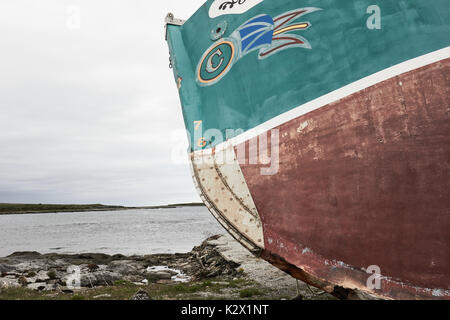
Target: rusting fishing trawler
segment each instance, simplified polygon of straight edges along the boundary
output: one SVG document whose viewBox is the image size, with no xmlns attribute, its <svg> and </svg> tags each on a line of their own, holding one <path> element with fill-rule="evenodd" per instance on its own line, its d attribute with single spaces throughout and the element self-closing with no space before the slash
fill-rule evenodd
<svg viewBox="0 0 450 320">
<path fill-rule="evenodd" d="M 209 0 L 187 21 L 176 20 L 171 13 L 166 19 L 166 37 L 190 143 L 190 157 L 195 184 L 205 204 L 221 224 L 245 247 L 294 277 L 342 298 L 425 299 L 450 299 L 450 269 L 450 8 L 448 0 L 388 0 L 384 1 L 312 0 Z"/>
</svg>

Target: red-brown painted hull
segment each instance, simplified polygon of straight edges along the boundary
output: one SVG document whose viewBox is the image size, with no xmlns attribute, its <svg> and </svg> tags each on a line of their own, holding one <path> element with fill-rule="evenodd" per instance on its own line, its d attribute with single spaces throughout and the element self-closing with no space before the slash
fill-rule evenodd
<svg viewBox="0 0 450 320">
<path fill-rule="evenodd" d="M 426 298 L 449 299 L 450 271 L 450 88 L 450 58 L 390 79 L 288 122 L 278 127 L 280 135 L 280 168 L 278 174 L 271 176 L 260 176 L 261 166 L 249 165 L 247 159 L 239 159 L 244 176 L 262 221 L 264 236 L 264 248 L 262 257 L 298 278 L 333 292 L 337 295 L 349 295 L 348 288 L 364 292 L 368 275 L 364 270 L 371 265 L 379 265 L 383 278 L 381 290 L 374 290 L 382 298 Z"/>
</svg>

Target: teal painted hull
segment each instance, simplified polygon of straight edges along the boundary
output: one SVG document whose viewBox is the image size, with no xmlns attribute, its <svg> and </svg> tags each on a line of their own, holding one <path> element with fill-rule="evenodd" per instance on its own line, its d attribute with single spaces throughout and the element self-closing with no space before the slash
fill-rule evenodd
<svg viewBox="0 0 450 320">
<path fill-rule="evenodd" d="M 368 29 L 367 22 L 370 16 L 366 9 L 374 3 L 368 0 L 357 1 L 339 0 L 271 1 L 265 0 L 241 15 L 225 15 L 211 19 L 207 12 L 213 1 L 208 1 L 182 26 L 168 26 L 168 40 L 173 61 L 175 80 L 181 78 L 179 91 L 186 126 L 191 136 L 192 150 L 208 148 L 221 143 L 221 139 L 206 137 L 206 146 L 194 141 L 196 121 L 202 121 L 203 132 L 213 129 L 221 130 L 224 138 L 231 138 L 226 129 L 247 131 L 271 119 L 328 93 L 375 73 L 405 61 L 450 46 L 450 7 L 447 0 L 422 1 L 418 0 L 380 1 L 381 29 Z M 297 48 L 288 48 L 263 60 L 258 59 L 258 52 L 254 51 L 242 57 L 222 79 L 213 85 L 203 87 L 198 84 L 196 73 L 198 63 L 209 47 L 215 42 L 211 40 L 211 32 L 217 29 L 225 20 L 227 26 L 222 38 L 228 37 L 242 24 L 253 17 L 264 14 L 274 17 L 294 9 L 312 7 L 322 9 L 304 16 L 298 21 L 308 21 L 311 25 L 308 29 L 293 32 L 309 42 L 311 49 Z"/>
</svg>

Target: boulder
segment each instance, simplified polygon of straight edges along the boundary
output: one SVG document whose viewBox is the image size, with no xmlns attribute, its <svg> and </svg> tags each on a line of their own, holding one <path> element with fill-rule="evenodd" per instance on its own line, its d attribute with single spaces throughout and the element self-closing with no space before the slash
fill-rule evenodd
<svg viewBox="0 0 450 320">
<path fill-rule="evenodd" d="M 35 283 L 29 284 L 28 283 L 27 288 L 33 290 L 37 290 L 41 291 L 46 289 L 47 288 L 47 284 L 44 282 L 37 282 Z"/>
<path fill-rule="evenodd" d="M 71 294 L 74 293 L 74 290 L 69 288 L 65 286 L 57 286 L 57 289 L 62 292 L 67 294 Z"/>
<path fill-rule="evenodd" d="M 158 279 L 157 284 L 168 284 L 172 282 L 173 281 L 166 279 L 162 279 L 164 280 L 159 280 Z"/>
<path fill-rule="evenodd" d="M 149 272 L 146 276 L 146 277 L 149 281 L 156 282 L 160 280 L 169 280 L 173 277 L 172 276 L 170 273 L 166 272 L 158 271 L 160 272 Z"/>
<path fill-rule="evenodd" d="M 151 299 L 147 292 L 143 290 L 139 290 L 130 300 L 151 300 Z"/>
<path fill-rule="evenodd" d="M 172 276 L 175 276 L 180 274 L 181 273 L 173 270 L 168 269 L 170 270 L 164 270 L 164 272 L 168 273 Z"/>
<path fill-rule="evenodd" d="M 76 259 L 77 258 L 81 260 L 85 260 L 89 263 L 96 264 L 102 264 L 105 262 L 109 261 L 111 258 L 109 255 L 100 253 L 85 253 L 87 254 L 82 254 L 76 255 Z"/>
<path fill-rule="evenodd" d="M 102 271 L 100 272 L 96 272 L 92 273 L 84 274 L 81 275 L 80 283 L 81 287 L 93 287 L 98 286 L 113 285 L 115 281 L 116 281 L 121 279 L 121 275 L 117 273 L 113 272 L 106 271 Z"/>
<path fill-rule="evenodd" d="M 0 263 L 0 274 L 3 273 L 7 273 L 15 269 L 14 268 L 14 267 L 10 265 L 2 263 L 1 265 Z"/>
<path fill-rule="evenodd" d="M 17 279 L 1 278 L 0 279 L 0 289 L 9 288 L 16 288 L 21 286 Z"/>
<path fill-rule="evenodd" d="M 27 282 L 28 284 L 35 283 L 37 281 L 37 277 L 26 277 Z"/>
<path fill-rule="evenodd" d="M 25 287 L 29 283 L 27 278 L 23 276 L 20 276 L 18 279 L 18 281 L 20 285 Z"/>
<path fill-rule="evenodd" d="M 44 282 L 50 280 L 50 278 L 47 273 L 49 272 L 45 271 L 42 270 L 38 272 L 36 276 L 36 281 L 39 282 Z"/>
<path fill-rule="evenodd" d="M 41 260 L 27 260 L 13 265 L 15 271 L 17 272 L 24 273 L 28 273 L 32 271 L 41 270 L 45 269 L 46 267 L 45 261 Z"/>
<path fill-rule="evenodd" d="M 111 294 L 100 294 L 102 295 L 97 295 L 92 298 L 96 299 L 105 298 L 110 298 L 112 297 Z"/>
<path fill-rule="evenodd" d="M 129 281 L 132 282 L 141 282 L 144 278 L 144 276 L 138 275 L 125 275 L 124 277 L 123 275 L 123 280 Z"/>
<path fill-rule="evenodd" d="M 138 270 L 142 270 L 143 267 L 138 263 L 132 260 L 115 260 L 117 261 L 113 261 L 107 266 L 115 272 L 119 273 L 123 275 L 127 275 L 139 273 L 141 272 Z"/>
<path fill-rule="evenodd" d="M 98 281 L 99 285 L 113 285 L 115 281 L 120 280 L 122 277 L 119 273 L 106 271 L 101 271 L 103 272 L 96 272 L 96 277 Z"/>
<path fill-rule="evenodd" d="M 99 266 L 95 264 L 88 264 L 87 267 L 90 272 L 94 272 L 98 270 L 99 268 Z"/>
</svg>

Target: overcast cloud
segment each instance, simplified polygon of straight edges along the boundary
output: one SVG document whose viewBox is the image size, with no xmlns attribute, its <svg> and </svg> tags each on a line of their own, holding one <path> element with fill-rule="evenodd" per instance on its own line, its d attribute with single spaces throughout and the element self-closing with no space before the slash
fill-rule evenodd
<svg viewBox="0 0 450 320">
<path fill-rule="evenodd" d="M 164 38 L 164 19 L 167 12 L 174 12 L 176 17 L 186 19 L 203 4 L 205 0 L 172 0 L 158 1 L 150 0 L 2 0 L 0 7 L 0 202 L 45 203 L 97 203 L 127 205 L 149 205 L 181 202 L 200 201 L 192 183 L 188 164 L 172 164 L 171 153 L 174 133 L 184 129 L 177 90 L 171 72 L 168 68 L 168 50 Z M 73 25 L 73 8 L 80 8 L 81 25 L 79 29 L 67 28 Z"/>
</svg>

